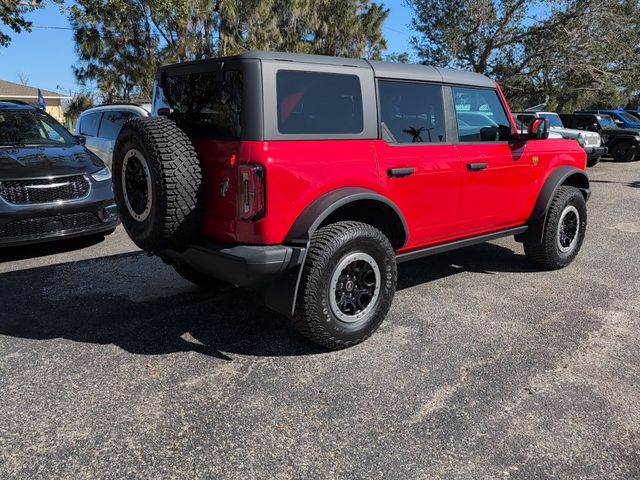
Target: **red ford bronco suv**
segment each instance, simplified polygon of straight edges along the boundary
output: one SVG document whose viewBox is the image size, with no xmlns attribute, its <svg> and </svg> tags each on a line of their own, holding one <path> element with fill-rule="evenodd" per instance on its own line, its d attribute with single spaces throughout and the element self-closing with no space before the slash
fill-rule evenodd
<svg viewBox="0 0 640 480">
<path fill-rule="evenodd" d="M 195 284 L 227 283 L 253 287 L 263 295 L 267 306 L 291 318 L 295 327 L 308 338 L 328 348 L 343 348 L 362 342 L 378 328 L 390 308 L 396 287 L 397 263 L 510 235 L 523 243 L 526 256 L 545 269 L 558 269 L 570 264 L 582 246 L 587 222 L 586 202 L 590 193 L 584 150 L 573 140 L 547 141 L 548 125 L 546 119 L 534 119 L 526 136 L 519 135 L 503 94 L 495 82 L 479 74 L 431 67 L 297 54 L 251 52 L 236 56 L 165 66 L 157 74 L 152 118 L 131 118 L 118 137 L 114 159 L 114 188 L 124 227 L 137 246 L 160 257 Z"/>
</svg>

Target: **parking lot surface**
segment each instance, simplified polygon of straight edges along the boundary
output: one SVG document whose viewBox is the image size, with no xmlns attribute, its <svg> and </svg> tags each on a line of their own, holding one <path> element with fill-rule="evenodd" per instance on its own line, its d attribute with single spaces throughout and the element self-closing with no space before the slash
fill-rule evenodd
<svg viewBox="0 0 640 480">
<path fill-rule="evenodd" d="M 418 478 L 640 478 L 640 162 L 625 164 L 603 163 L 590 170 L 593 194 L 589 204 L 589 225 L 585 244 L 575 263 L 561 271 L 543 272 L 528 264 L 518 243 L 506 239 L 405 264 L 399 268 L 399 290 L 389 315 L 379 331 L 362 345 L 343 351 L 327 352 L 299 337 L 282 318 L 258 303 L 249 291 L 230 289 L 216 295 L 193 288 L 158 259 L 139 252 L 121 229 L 103 241 L 92 239 L 0 251 L 0 479 L 54 478 L 93 479 L 154 478 L 270 479 L 279 478 L 413 479 Z"/>
</svg>

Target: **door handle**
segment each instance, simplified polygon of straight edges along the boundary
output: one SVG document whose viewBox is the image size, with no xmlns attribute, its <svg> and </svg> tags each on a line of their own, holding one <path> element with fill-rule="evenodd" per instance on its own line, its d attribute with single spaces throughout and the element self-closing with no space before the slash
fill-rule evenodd
<svg viewBox="0 0 640 480">
<path fill-rule="evenodd" d="M 408 176 L 414 173 L 415 169 L 412 167 L 404 167 L 400 168 L 391 168 L 387 170 L 387 173 L 389 177 L 401 177 Z"/>
<path fill-rule="evenodd" d="M 478 171 L 486 169 L 489 165 L 486 163 L 471 163 L 467 164 L 467 169 L 470 171 Z"/>
</svg>

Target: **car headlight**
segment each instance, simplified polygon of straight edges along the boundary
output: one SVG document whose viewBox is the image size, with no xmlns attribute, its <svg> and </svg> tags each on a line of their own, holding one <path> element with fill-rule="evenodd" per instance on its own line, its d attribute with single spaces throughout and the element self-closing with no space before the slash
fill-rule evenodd
<svg viewBox="0 0 640 480">
<path fill-rule="evenodd" d="M 585 138 L 581 133 L 577 138 L 578 143 L 583 147 L 585 146 L 586 140 L 585 142 Z"/>
<path fill-rule="evenodd" d="M 97 181 L 105 181 L 111 179 L 112 175 L 110 169 L 107 167 L 104 168 L 91 174 L 92 178 Z"/>
</svg>

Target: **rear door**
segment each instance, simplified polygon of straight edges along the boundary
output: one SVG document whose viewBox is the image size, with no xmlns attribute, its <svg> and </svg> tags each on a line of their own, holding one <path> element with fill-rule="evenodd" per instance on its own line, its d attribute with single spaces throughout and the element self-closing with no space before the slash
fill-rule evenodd
<svg viewBox="0 0 640 480">
<path fill-rule="evenodd" d="M 458 132 L 458 151 L 464 170 L 461 207 L 461 216 L 464 235 L 473 235 L 496 230 L 523 223 L 526 219 L 529 208 L 532 177 L 532 156 L 525 152 L 526 143 L 512 143 L 513 129 L 505 106 L 497 89 L 453 86 L 450 90 L 453 100 Z"/>
<path fill-rule="evenodd" d="M 453 238 L 459 229 L 460 217 L 460 190 L 464 171 L 448 132 L 445 112 L 448 107 L 444 102 L 443 87 L 439 84 L 379 79 L 378 84 L 381 138 L 375 145 L 378 160 L 380 181 L 388 197 L 398 205 L 405 216 L 409 229 L 409 240 L 407 247 L 412 248 Z"/>
</svg>

